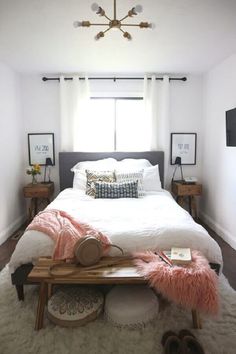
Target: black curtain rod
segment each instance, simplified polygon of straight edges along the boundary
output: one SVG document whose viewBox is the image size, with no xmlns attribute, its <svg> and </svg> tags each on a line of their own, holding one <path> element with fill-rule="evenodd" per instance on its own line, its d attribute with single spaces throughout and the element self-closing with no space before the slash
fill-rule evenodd
<svg viewBox="0 0 236 354">
<path fill-rule="evenodd" d="M 87 79 L 92 80 L 113 80 L 114 82 L 117 80 L 144 80 L 144 78 L 142 77 L 90 77 Z M 58 77 L 43 77 L 42 79 L 44 82 L 49 81 L 60 81 L 60 78 Z M 187 79 L 186 77 L 178 78 L 170 77 L 169 80 L 172 81 L 187 81 Z M 71 77 L 64 77 L 64 80 L 73 80 L 73 78 Z M 163 80 L 163 77 L 156 77 L 156 80 Z M 83 77 L 79 77 L 79 80 L 85 80 L 85 78 Z M 151 77 L 148 77 L 148 80 L 151 80 Z"/>
</svg>

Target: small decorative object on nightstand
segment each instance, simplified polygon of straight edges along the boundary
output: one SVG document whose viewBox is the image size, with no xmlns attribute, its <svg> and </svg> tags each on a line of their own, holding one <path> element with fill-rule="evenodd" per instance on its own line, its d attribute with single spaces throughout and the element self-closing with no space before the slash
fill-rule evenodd
<svg viewBox="0 0 236 354">
<path fill-rule="evenodd" d="M 200 196 L 202 193 L 202 185 L 198 183 L 190 184 L 185 183 L 181 182 L 177 182 L 173 181 L 172 186 L 172 192 L 176 197 L 176 201 L 177 201 L 179 205 L 183 206 L 184 204 L 184 198 L 188 196 L 189 207 L 189 211 L 191 215 L 192 216 L 196 218 L 197 218 L 197 209 L 196 205 L 195 196 Z"/>
<path fill-rule="evenodd" d="M 27 198 L 31 198 L 30 206 L 29 211 L 29 220 L 30 222 L 33 218 L 38 212 L 39 202 L 42 201 L 46 202 L 47 206 L 50 202 L 50 198 L 52 197 L 54 190 L 54 184 L 55 183 L 51 182 L 50 183 L 46 183 L 42 184 L 42 183 L 33 184 L 31 183 L 27 185 L 23 188 L 24 197 Z"/>
</svg>

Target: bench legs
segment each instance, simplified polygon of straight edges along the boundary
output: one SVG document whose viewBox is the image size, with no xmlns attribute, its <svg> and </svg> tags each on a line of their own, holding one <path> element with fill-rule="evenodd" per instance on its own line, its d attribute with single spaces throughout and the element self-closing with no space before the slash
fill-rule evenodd
<svg viewBox="0 0 236 354">
<path fill-rule="evenodd" d="M 197 310 L 192 310 L 192 314 L 193 328 L 198 329 L 202 329 L 202 326 L 200 316 Z"/>
<path fill-rule="evenodd" d="M 40 289 L 38 303 L 37 309 L 35 326 L 35 330 L 38 330 L 42 328 L 43 327 L 44 313 L 45 306 L 47 301 L 48 293 L 48 285 L 46 282 L 42 282 L 40 285 Z"/>
<path fill-rule="evenodd" d="M 47 301 L 50 297 L 52 293 L 52 284 L 49 284 L 45 282 L 41 282 L 40 287 L 38 303 L 37 308 L 36 319 L 35 326 L 35 330 L 40 330 L 43 326 L 44 316 L 44 312 L 45 306 Z M 192 314 L 193 328 L 198 329 L 202 329 L 202 326 L 200 316 L 197 310 L 192 310 Z"/>
<path fill-rule="evenodd" d="M 16 290 L 17 292 L 18 300 L 20 301 L 24 301 L 24 288 L 23 284 L 19 284 L 21 285 L 15 285 Z"/>
</svg>

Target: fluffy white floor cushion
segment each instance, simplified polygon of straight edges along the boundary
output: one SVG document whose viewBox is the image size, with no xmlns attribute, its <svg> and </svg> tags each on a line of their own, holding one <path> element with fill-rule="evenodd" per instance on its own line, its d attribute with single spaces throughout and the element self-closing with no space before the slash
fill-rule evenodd
<svg viewBox="0 0 236 354">
<path fill-rule="evenodd" d="M 146 323 L 147 323 L 153 320 L 157 317 L 159 310 L 159 303 L 157 297 L 151 289 L 146 286 L 138 285 L 129 286 L 123 285 L 118 285 L 113 288 L 107 295 L 105 301 L 105 306 L 104 310 L 106 318 L 112 323 L 117 326 L 123 327 L 136 328 L 144 327 Z"/>
<path fill-rule="evenodd" d="M 68 287 L 64 286 L 53 295 L 48 302 L 48 318 L 54 323 L 61 326 L 66 327 L 72 327 L 84 325 L 89 322 L 95 320 L 100 313 L 103 308 L 104 300 L 103 294 L 95 288 L 89 287 Z"/>
</svg>

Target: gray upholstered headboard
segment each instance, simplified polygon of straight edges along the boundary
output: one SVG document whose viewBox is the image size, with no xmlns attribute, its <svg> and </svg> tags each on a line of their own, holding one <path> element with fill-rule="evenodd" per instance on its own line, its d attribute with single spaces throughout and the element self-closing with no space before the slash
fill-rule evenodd
<svg viewBox="0 0 236 354">
<path fill-rule="evenodd" d="M 120 160 L 127 158 L 145 159 L 149 160 L 152 165 L 159 165 L 160 178 L 163 187 L 164 177 L 164 151 L 146 151 L 144 152 L 59 152 L 59 163 L 60 185 L 60 189 L 61 191 L 67 188 L 72 187 L 73 183 L 73 174 L 70 170 L 75 164 L 81 161 L 92 161 L 105 158 L 111 157 Z"/>
</svg>

